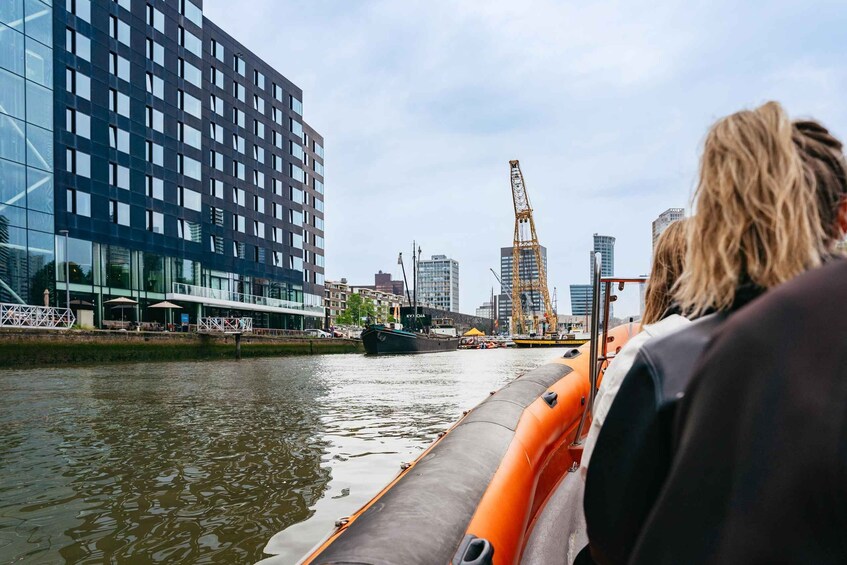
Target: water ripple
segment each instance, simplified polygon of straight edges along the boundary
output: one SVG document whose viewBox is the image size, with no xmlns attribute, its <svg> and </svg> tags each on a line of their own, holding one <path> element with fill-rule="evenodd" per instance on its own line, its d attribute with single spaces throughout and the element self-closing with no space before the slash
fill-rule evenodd
<svg viewBox="0 0 847 565">
<path fill-rule="evenodd" d="M 374 358 L 346 355 L 222 362 L 139 364 L 102 367 L 0 372 L 0 532 L 0 562 L 81 563 L 165 561 L 175 563 L 251 563 L 263 557 L 263 549 L 287 563 L 324 536 L 336 517 L 351 513 L 396 474 L 400 462 L 413 458 L 442 431 L 493 389 L 552 356 L 553 351 L 523 351 L 459 352 L 427 356 Z"/>
</svg>

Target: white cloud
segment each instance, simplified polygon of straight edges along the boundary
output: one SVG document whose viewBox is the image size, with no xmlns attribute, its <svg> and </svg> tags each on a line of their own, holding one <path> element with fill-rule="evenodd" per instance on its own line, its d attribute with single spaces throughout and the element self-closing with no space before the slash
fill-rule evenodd
<svg viewBox="0 0 847 565">
<path fill-rule="evenodd" d="M 542 242 L 548 249 L 552 285 L 559 288 L 561 312 L 567 312 L 567 284 L 587 282 L 587 254 L 594 231 L 617 236 L 617 273 L 640 274 L 649 268 L 651 219 L 667 207 L 686 206 L 695 180 L 699 144 L 710 122 L 728 112 L 771 98 L 786 99 L 790 111 L 813 114 L 842 133 L 847 120 L 838 97 L 845 87 L 842 42 L 814 43 L 839 36 L 845 22 L 831 2 L 814 11 L 804 4 L 802 20 L 788 1 L 748 6 L 719 1 L 700 6 L 692 3 L 612 1 L 583 3 L 547 0 L 464 2 L 441 1 L 293 2 L 254 0 L 235 10 L 230 0 L 204 0 L 204 13 L 303 89 L 306 120 L 326 137 L 327 277 L 366 283 L 375 271 L 396 269 L 396 256 L 416 237 L 426 254 L 445 253 L 461 261 L 461 311 L 470 312 L 488 297 L 493 282 L 488 267 L 499 268 L 499 247 L 511 244 L 513 222 L 507 160 L 521 159 Z"/>
</svg>

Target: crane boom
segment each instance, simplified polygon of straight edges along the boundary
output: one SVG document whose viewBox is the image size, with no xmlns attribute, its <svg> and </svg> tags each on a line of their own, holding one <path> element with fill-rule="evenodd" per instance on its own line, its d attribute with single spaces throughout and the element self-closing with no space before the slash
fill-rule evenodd
<svg viewBox="0 0 847 565">
<path fill-rule="evenodd" d="M 518 160 L 510 160 L 510 175 L 515 217 L 512 271 L 512 307 L 513 333 L 524 334 L 529 324 L 527 318 L 532 318 L 532 328 L 539 329 L 539 319 L 532 308 L 532 317 L 526 314 L 521 297 L 525 291 L 529 291 L 529 306 L 532 306 L 532 292 L 540 291 L 543 301 L 545 323 L 547 332 L 555 332 L 557 327 L 556 314 L 553 310 L 547 285 L 546 269 L 541 254 L 541 250 L 536 231 L 531 206 Z M 533 272 L 530 261 L 534 259 L 537 274 Z"/>
</svg>

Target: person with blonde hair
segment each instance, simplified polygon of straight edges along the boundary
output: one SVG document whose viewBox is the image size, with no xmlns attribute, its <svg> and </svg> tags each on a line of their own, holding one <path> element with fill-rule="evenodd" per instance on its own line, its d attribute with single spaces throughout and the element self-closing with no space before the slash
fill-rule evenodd
<svg viewBox="0 0 847 565">
<path fill-rule="evenodd" d="M 684 315 L 702 318 L 681 330 L 643 345 L 622 384 L 598 437 L 587 473 L 584 505 L 591 558 L 598 563 L 627 563 L 638 537 L 667 475 L 671 454 L 671 425 L 677 404 L 683 396 L 695 364 L 714 332 L 735 312 L 768 290 L 823 262 L 833 243 L 833 220 L 841 217 L 847 187 L 843 183 L 841 145 L 821 126 L 813 122 L 791 122 L 779 103 L 769 102 L 755 109 L 738 112 L 716 122 L 707 134 L 701 159 L 699 181 L 695 194 L 696 211 L 690 221 L 685 266 L 673 296 Z M 590 559 L 583 551 L 580 563 Z"/>
</svg>

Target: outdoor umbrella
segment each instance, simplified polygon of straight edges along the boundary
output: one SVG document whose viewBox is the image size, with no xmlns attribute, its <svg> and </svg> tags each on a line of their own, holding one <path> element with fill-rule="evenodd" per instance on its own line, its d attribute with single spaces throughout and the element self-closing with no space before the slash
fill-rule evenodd
<svg viewBox="0 0 847 565">
<path fill-rule="evenodd" d="M 121 321 L 124 322 L 124 314 L 123 309 L 131 307 L 137 305 L 137 301 L 130 298 L 124 297 L 119 297 L 114 299 L 108 300 L 104 302 L 104 305 L 111 305 L 113 309 L 117 308 L 121 309 Z"/>
<path fill-rule="evenodd" d="M 158 303 L 151 305 L 147 308 L 167 309 L 171 325 L 172 323 L 172 309 L 181 309 L 182 307 L 171 302 L 167 301 L 163 301 Z"/>
</svg>

